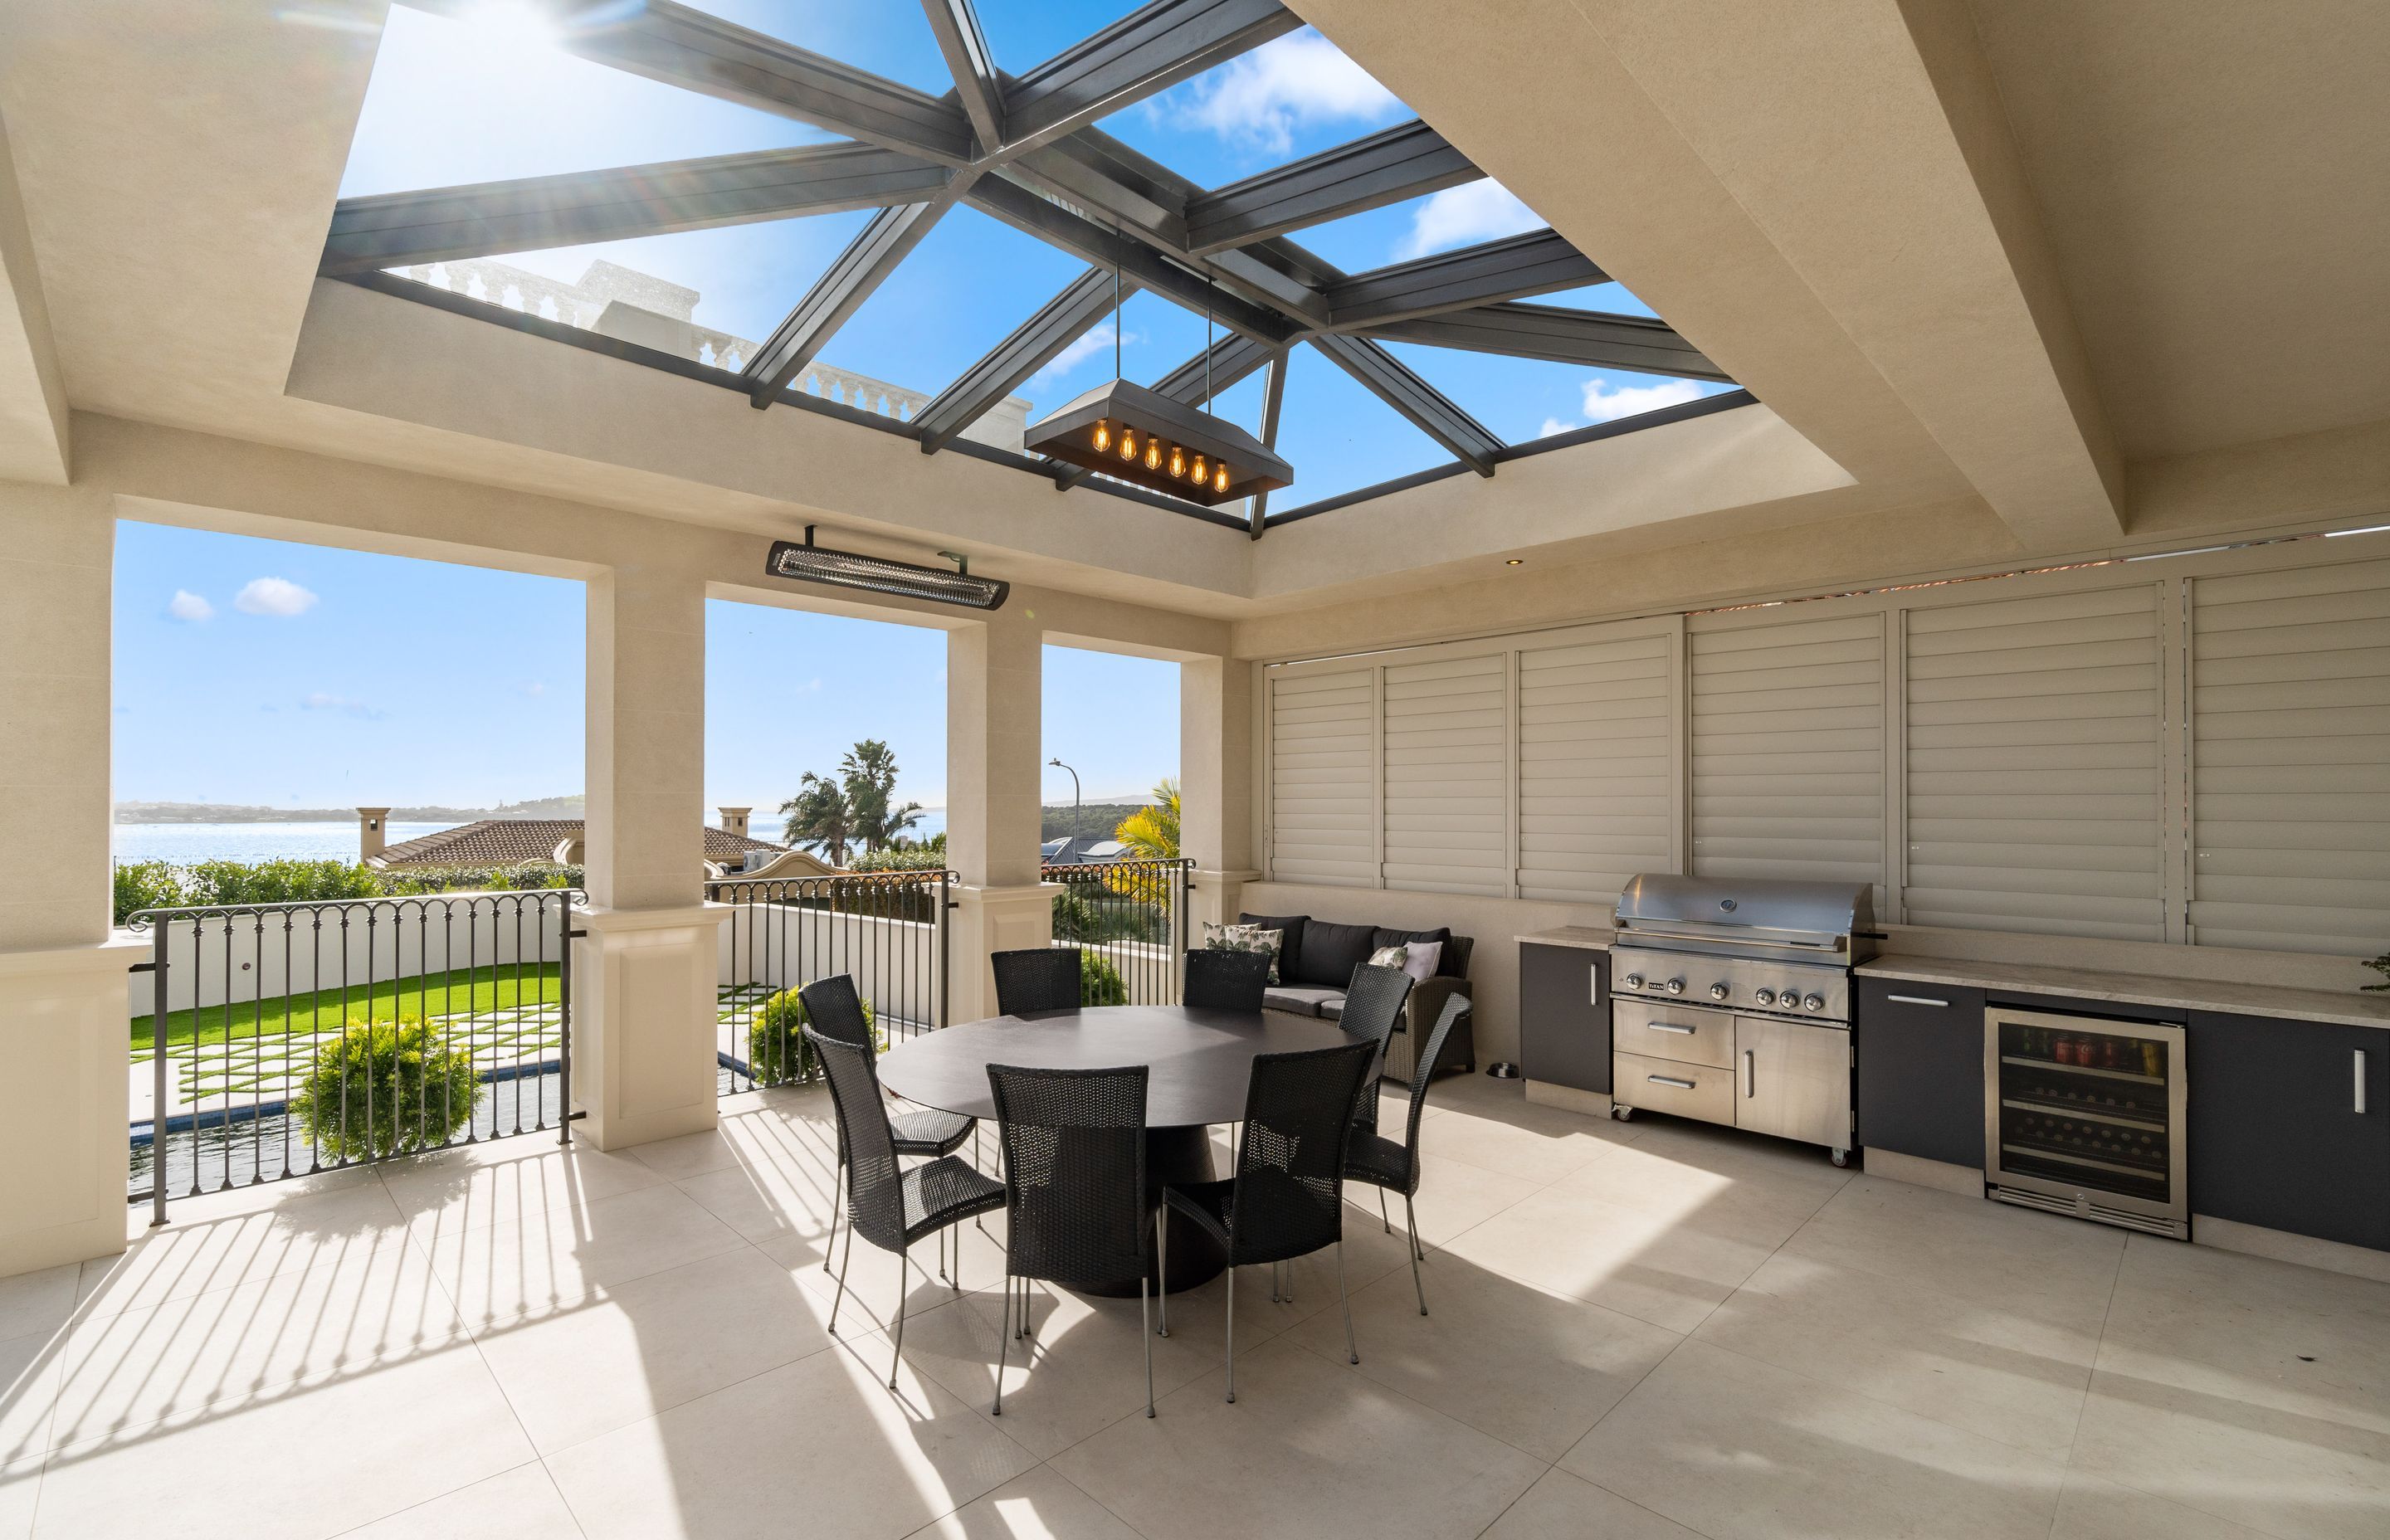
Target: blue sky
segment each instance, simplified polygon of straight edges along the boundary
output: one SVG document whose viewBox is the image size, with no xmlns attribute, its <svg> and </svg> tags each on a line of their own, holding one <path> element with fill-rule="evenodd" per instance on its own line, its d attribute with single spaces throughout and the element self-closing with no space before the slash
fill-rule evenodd
<svg viewBox="0 0 2390 1540">
<path fill-rule="evenodd" d="M 129 521 L 117 526 L 113 793 L 118 801 L 186 801 L 307 807 L 432 803 L 474 807 L 584 789 L 585 594 L 577 582 Z M 718 601 L 708 604 L 707 802 L 776 807 L 807 769 L 827 773 L 857 738 L 884 738 L 898 754 L 901 796 L 936 806 L 944 801 L 945 632 Z M 1046 650 L 1045 751 L 1077 766 L 1090 799 L 1140 790 L 1178 769 L 1177 667 L 1168 663 L 1051 647 Z M 1048 799 L 1069 800 L 1070 776 L 1047 771 Z"/>
<path fill-rule="evenodd" d="M 460 22 L 393 6 L 342 183 L 350 196 L 816 143 L 832 137 L 808 126 L 655 83 L 561 53 L 529 30 Z M 1103 128 L 1202 186 L 1216 186 L 1409 119 L 1414 114 L 1317 33 L 1304 28 L 1104 121 Z M 825 349 L 822 361 L 932 395 L 1085 269 L 1076 260 L 973 210 L 952 212 Z M 766 337 L 868 217 L 856 212 L 507 256 L 496 260 L 570 283 L 600 258 L 697 289 L 696 322 L 751 340 Z M 1404 351 L 1406 361 L 1506 441 L 1518 442 L 1690 399 L 1727 387 L 1421 347 Z M 1279 447 L 1296 465 L 1297 483 L 1272 500 L 1279 511 L 1449 460 L 1440 447 L 1306 348 L 1291 374 Z M 702 7 L 740 24 L 934 93 L 951 84 L 919 5 L 712 0 Z M 1298 232 L 1294 238 L 1347 271 L 1357 271 L 1542 226 L 1542 221 L 1493 181 L 1483 181 Z M 1146 294 L 1096 331 L 1022 388 L 1036 417 L 1110 378 L 1116 348 L 1125 376 L 1148 383 L 1201 350 L 1203 316 Z M 1001 68 L 1020 73 L 1135 7 L 1125 0 L 981 0 L 982 24 Z M 1542 301 L 1650 314 L 1617 284 Z M 1220 402 L 1222 414 L 1258 427 L 1259 381 Z M 697 409 L 744 409 L 729 395 Z"/>
</svg>

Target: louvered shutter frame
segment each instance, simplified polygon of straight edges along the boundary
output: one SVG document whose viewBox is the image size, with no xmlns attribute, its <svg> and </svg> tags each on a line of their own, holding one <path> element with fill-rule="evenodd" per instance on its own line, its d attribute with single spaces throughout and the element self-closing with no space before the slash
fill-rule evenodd
<svg viewBox="0 0 2390 1540">
<path fill-rule="evenodd" d="M 1627 879 L 1640 872 L 1668 870 L 1672 859 L 1669 636 L 1655 635 L 1522 652 L 1520 677 L 1520 896 L 1586 904 L 1613 902 Z"/>
<path fill-rule="evenodd" d="M 1383 741 L 1385 811 L 1383 877 L 1388 888 L 1507 895 L 1508 802 L 1505 783 L 1508 749 L 1507 672 L 1504 656 L 1500 654 L 1389 666 L 1385 669 Z"/>
<path fill-rule="evenodd" d="M 1373 737 L 1376 729 L 1369 670 L 1279 674 L 1270 680 L 1271 869 L 1278 880 L 1325 885 L 1376 886 Z"/>
</svg>

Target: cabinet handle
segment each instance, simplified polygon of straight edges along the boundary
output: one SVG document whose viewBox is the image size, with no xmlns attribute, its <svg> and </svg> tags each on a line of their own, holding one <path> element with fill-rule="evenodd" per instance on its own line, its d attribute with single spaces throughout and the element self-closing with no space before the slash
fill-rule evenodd
<svg viewBox="0 0 2390 1540">
<path fill-rule="evenodd" d="M 1694 1035 L 1697 1032 L 1696 1026 L 1667 1023 L 1654 1020 L 1645 1022 L 1647 1030 L 1686 1035 Z"/>
<path fill-rule="evenodd" d="M 2353 1111 L 2360 1116 L 2368 1113 L 2368 1051 L 2357 1048 L 2353 1053 Z"/>
<path fill-rule="evenodd" d="M 1650 1073 L 1647 1077 L 1647 1082 L 1690 1091 L 1697 1088 L 1695 1082 L 1691 1080 Z"/>
<path fill-rule="evenodd" d="M 1884 996 L 1889 1003 L 1897 1003 L 1947 1008 L 1950 1003 L 1947 1000 L 1915 995 L 1892 994 Z"/>
<path fill-rule="evenodd" d="M 1745 1050 L 1742 1056 L 1744 1064 L 1745 1094 L 1747 1099 L 1755 1097 L 1755 1050 Z"/>
<path fill-rule="evenodd" d="M 1601 986 L 1600 971 L 1598 967 L 1588 966 L 1588 1004 L 1596 1006 L 1600 1005 Z"/>
</svg>

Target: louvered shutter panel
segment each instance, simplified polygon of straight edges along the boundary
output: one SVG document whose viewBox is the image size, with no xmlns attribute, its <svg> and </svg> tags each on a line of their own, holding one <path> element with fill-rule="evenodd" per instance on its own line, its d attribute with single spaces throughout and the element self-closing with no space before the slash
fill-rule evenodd
<svg viewBox="0 0 2390 1540">
<path fill-rule="evenodd" d="M 1281 881 L 1369 887 L 1378 884 L 1375 854 L 1372 681 L 1368 669 L 1276 675 L 1271 680 L 1271 862 L 1273 878 Z"/>
<path fill-rule="evenodd" d="M 2155 587 L 2141 586 L 1911 610 L 1907 617 L 1907 919 L 1916 924 L 2148 941 L 2165 940 L 2162 862 L 2160 669 Z"/>
<path fill-rule="evenodd" d="M 1697 875 L 1804 879 L 1876 884 L 1878 913 L 1882 907 L 1884 726 L 1882 616 L 1865 613 L 1812 620 L 1695 629 L 1690 638 L 1693 867 Z"/>
<path fill-rule="evenodd" d="M 1386 667 L 1384 687 L 1385 883 L 1388 888 L 1508 895 L 1506 657 L 1499 655 Z"/>
<path fill-rule="evenodd" d="M 1671 848 L 1669 638 L 1653 635 L 1522 652 L 1520 687 L 1520 894 L 1526 899 L 1611 903 L 1630 876 L 1670 868 Z"/>
<path fill-rule="evenodd" d="M 2198 943 L 2371 956 L 2390 942 L 2390 561 L 2370 561 L 2195 581 L 2191 614 L 2193 871 L 2190 918 Z"/>
</svg>

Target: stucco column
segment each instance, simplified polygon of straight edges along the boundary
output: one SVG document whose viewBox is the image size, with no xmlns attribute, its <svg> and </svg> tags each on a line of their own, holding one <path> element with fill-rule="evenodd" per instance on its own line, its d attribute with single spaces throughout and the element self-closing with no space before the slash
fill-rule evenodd
<svg viewBox="0 0 2390 1540">
<path fill-rule="evenodd" d="M 146 946 L 110 943 L 110 623 L 113 506 L 104 494 L 0 481 L 0 1276 L 122 1251 L 128 1233 L 125 1189 L 129 1096 L 126 969 L 148 956 Z"/>
<path fill-rule="evenodd" d="M 1025 610 L 1002 610 L 979 623 L 948 633 L 947 843 L 949 864 L 959 877 L 948 950 L 950 1024 L 996 1014 L 989 955 L 996 951 L 1044 946 L 1052 941 L 1051 886 L 1040 882 L 1042 631 Z"/>
<path fill-rule="evenodd" d="M 1232 922 L 1240 909 L 1241 886 L 1260 875 L 1253 866 L 1252 662 L 1238 659 L 1208 658 L 1181 663 L 1181 851 L 1195 863 L 1188 933 L 1189 945 L 1201 945 L 1202 922 Z"/>
<path fill-rule="evenodd" d="M 585 1113 L 578 1136 L 607 1150 L 713 1127 L 717 1116 L 714 996 L 720 924 L 728 911 L 705 905 L 703 888 L 704 586 L 700 578 L 676 571 L 637 565 L 590 580 L 587 590 L 586 879 L 592 905 L 574 956 L 574 1101 Z"/>
</svg>

